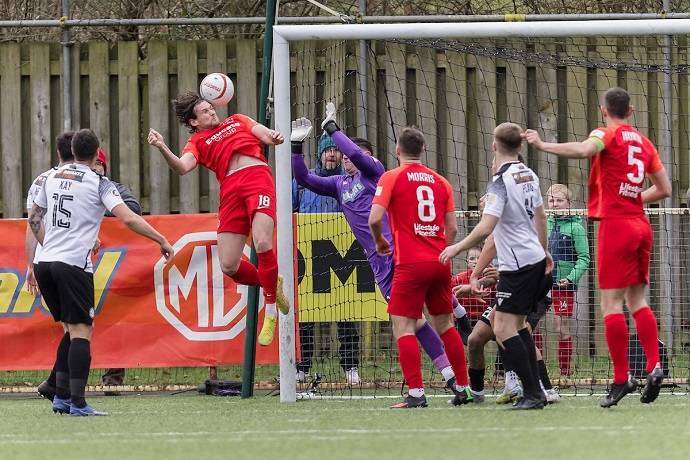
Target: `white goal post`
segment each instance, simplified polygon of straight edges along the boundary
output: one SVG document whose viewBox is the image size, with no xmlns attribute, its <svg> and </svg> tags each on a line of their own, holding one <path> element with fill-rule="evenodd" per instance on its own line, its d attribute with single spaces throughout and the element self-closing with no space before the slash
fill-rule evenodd
<svg viewBox="0 0 690 460">
<path fill-rule="evenodd" d="M 276 168 L 278 257 L 279 271 L 284 280 L 283 286 L 288 299 L 295 299 L 294 270 L 291 184 L 292 178 L 290 143 L 289 139 L 291 126 L 290 41 L 327 40 L 363 40 L 492 38 L 531 37 L 640 36 L 689 34 L 690 30 L 690 19 L 658 19 L 654 20 L 584 21 L 469 23 L 439 23 L 328 25 L 276 25 L 273 29 L 273 46 L 275 127 L 287 140 L 276 148 Z M 293 304 L 290 315 L 279 315 L 280 377 L 280 402 L 292 402 L 296 401 L 295 363 L 295 326 Z"/>
</svg>

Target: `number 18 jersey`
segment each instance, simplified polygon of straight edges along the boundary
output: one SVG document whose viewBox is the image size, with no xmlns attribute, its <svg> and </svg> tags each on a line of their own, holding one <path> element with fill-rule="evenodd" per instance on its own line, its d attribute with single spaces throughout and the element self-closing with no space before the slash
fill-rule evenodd
<svg viewBox="0 0 690 460">
<path fill-rule="evenodd" d="M 455 209 L 452 187 L 448 181 L 436 172 L 420 164 L 405 164 L 383 174 L 378 183 L 373 203 L 386 207 L 394 241 L 394 259 L 395 265 L 411 264 L 423 262 L 438 261 L 439 254 L 446 248 L 445 225 L 445 215 Z"/>
<path fill-rule="evenodd" d="M 590 133 L 589 139 L 597 145 L 598 153 L 592 157 L 589 181 L 588 215 L 590 219 L 599 220 L 603 218 L 619 217 L 636 217 L 644 215 L 641 193 L 644 189 L 645 174 L 659 172 L 663 167 L 656 149 L 650 140 L 626 123 L 620 125 L 597 128 Z"/>
</svg>

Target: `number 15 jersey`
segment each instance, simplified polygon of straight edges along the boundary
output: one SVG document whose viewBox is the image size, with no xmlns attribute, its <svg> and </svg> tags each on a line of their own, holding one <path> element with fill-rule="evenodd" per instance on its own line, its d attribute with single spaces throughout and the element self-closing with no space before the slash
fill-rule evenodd
<svg viewBox="0 0 690 460">
<path fill-rule="evenodd" d="M 445 223 L 446 214 L 455 210 L 452 187 L 446 179 L 434 171 L 421 164 L 405 164 L 383 174 L 378 183 L 373 203 L 386 207 L 394 241 L 394 259 L 395 265 L 411 264 L 423 262 L 438 261 L 439 254 L 446 248 Z"/>
<path fill-rule="evenodd" d="M 589 182 L 588 218 L 596 220 L 615 217 L 636 217 L 644 215 L 641 193 L 644 189 L 644 179 L 647 174 L 660 171 L 663 167 L 656 149 L 648 139 L 634 128 L 626 124 L 597 128 L 590 133 L 589 139 L 597 145 L 598 153 L 592 157 Z"/>
<path fill-rule="evenodd" d="M 95 242 L 106 208 L 109 212 L 116 206 L 123 203 L 115 185 L 108 179 L 95 173 L 87 166 L 80 164 L 69 164 L 50 172 L 33 202 L 38 206 L 47 210 L 44 219 L 45 231 L 43 248 L 36 262 L 61 262 L 78 267 L 88 272 L 93 271 L 90 254 Z"/>
</svg>

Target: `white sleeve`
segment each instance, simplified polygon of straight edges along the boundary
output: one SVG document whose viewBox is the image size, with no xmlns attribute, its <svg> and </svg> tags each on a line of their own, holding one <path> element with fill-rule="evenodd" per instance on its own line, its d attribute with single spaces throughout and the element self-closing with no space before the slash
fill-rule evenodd
<svg viewBox="0 0 690 460">
<path fill-rule="evenodd" d="M 36 187 L 34 183 L 33 182 L 28 192 L 26 202 L 26 207 L 27 211 L 31 210 L 33 208 L 34 202 L 34 198 L 36 194 Z"/>
<path fill-rule="evenodd" d="M 535 176 L 536 186 L 536 190 L 537 190 L 535 194 L 537 195 L 536 199 L 534 201 L 534 208 L 537 208 L 544 205 L 543 197 L 540 190 L 540 183 L 538 178 L 535 173 L 534 178 Z"/>
<path fill-rule="evenodd" d="M 99 184 L 99 192 L 100 198 L 103 204 L 110 213 L 113 208 L 120 204 L 125 204 L 121 197 L 114 183 L 106 178 L 102 177 Z"/>
<path fill-rule="evenodd" d="M 46 183 L 48 179 L 47 177 L 45 182 L 44 180 L 43 186 L 41 186 L 39 190 L 37 190 L 33 199 L 33 202 L 40 207 L 46 209 L 47 207 Z M 32 203 L 31 208 L 34 207 Z"/>
<path fill-rule="evenodd" d="M 500 177 L 489 183 L 487 190 L 484 213 L 500 218 L 502 215 L 507 199 L 507 192 L 502 177 Z"/>
</svg>

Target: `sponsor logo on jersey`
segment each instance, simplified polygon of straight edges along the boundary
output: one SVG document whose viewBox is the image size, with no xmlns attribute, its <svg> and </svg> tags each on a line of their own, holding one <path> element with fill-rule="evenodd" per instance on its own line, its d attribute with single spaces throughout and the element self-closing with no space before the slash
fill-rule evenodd
<svg viewBox="0 0 690 460">
<path fill-rule="evenodd" d="M 34 185 L 38 186 L 42 186 L 45 183 L 46 177 L 45 175 L 41 175 L 37 177 L 34 182 Z"/>
<path fill-rule="evenodd" d="M 207 138 L 204 142 L 208 145 L 221 140 L 236 133 L 237 132 L 237 128 L 241 126 L 241 122 L 232 121 L 228 121 L 228 125 L 224 127 L 211 136 Z"/>
<path fill-rule="evenodd" d="M 375 196 L 379 196 L 381 195 L 383 191 L 383 187 L 381 186 L 377 186 L 375 193 Z"/>
<path fill-rule="evenodd" d="M 512 174 L 512 176 L 516 184 L 520 184 L 530 182 L 534 182 L 534 178 L 533 174 L 529 171 L 527 170 L 523 170 L 525 171 L 520 171 Z"/>
<path fill-rule="evenodd" d="M 601 130 L 597 129 L 595 129 L 590 133 L 589 137 L 596 137 L 600 139 L 603 139 L 605 136 L 605 132 Z"/>
<path fill-rule="evenodd" d="M 431 174 L 423 172 L 406 172 L 408 181 L 413 182 L 424 182 L 434 184 L 435 182 L 435 177 Z"/>
<path fill-rule="evenodd" d="M 342 196 L 342 202 L 345 203 L 354 201 L 361 193 L 365 189 L 361 182 L 357 182 L 350 191 L 343 191 Z"/>
<path fill-rule="evenodd" d="M 61 179 L 65 179 L 80 182 L 82 182 L 85 174 L 85 171 L 76 170 L 72 169 L 62 169 L 57 172 L 54 177 Z"/>
<path fill-rule="evenodd" d="M 643 190 L 643 188 L 639 186 L 636 186 L 626 182 L 621 182 L 619 188 L 619 195 L 629 198 L 637 199 L 639 195 Z"/>
<path fill-rule="evenodd" d="M 199 232 L 185 235 L 173 244 L 176 255 L 174 262 L 166 266 L 165 259 L 161 257 L 154 267 L 155 293 L 157 311 L 173 327 L 189 341 L 217 341 L 233 339 L 245 330 L 247 295 L 247 286 L 237 285 L 228 277 L 223 274 L 219 262 L 216 232 Z M 244 255 L 249 258 L 251 248 L 245 244 Z"/>
<path fill-rule="evenodd" d="M 414 223 L 414 233 L 419 236 L 430 237 L 437 237 L 440 230 L 439 226 L 435 224 L 424 224 Z"/>
</svg>

